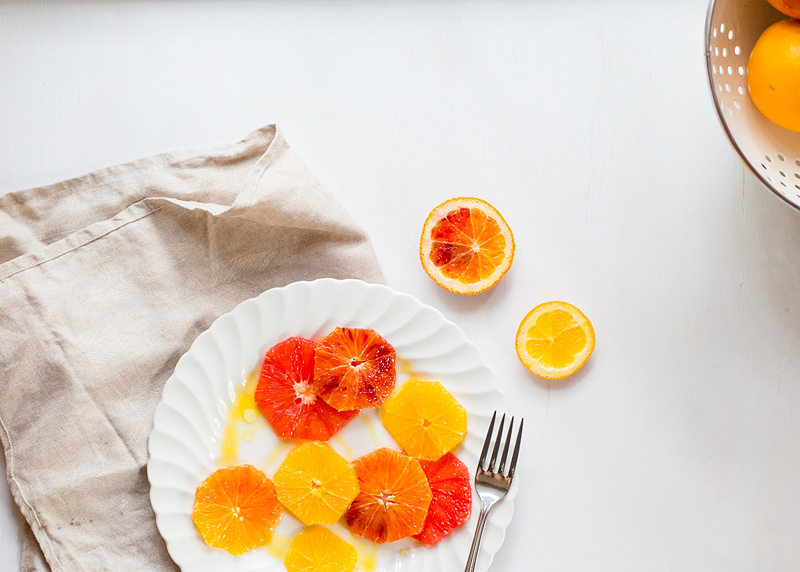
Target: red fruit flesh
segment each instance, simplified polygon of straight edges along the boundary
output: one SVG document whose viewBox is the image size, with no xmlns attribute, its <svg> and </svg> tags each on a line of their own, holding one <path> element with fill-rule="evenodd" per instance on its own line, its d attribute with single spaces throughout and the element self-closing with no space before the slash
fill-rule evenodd
<svg viewBox="0 0 800 572">
<path fill-rule="evenodd" d="M 396 355 L 394 348 L 372 329 L 336 328 L 317 346 L 314 376 L 314 385 L 318 395 L 334 408 L 340 411 L 370 407 L 378 407 L 392 392 L 396 379 L 395 361 Z"/>
<path fill-rule="evenodd" d="M 472 506 L 472 489 L 468 467 L 450 452 L 436 461 L 420 461 L 420 464 L 428 479 L 433 496 L 423 530 L 413 537 L 429 546 L 436 544 L 458 527 L 466 522 L 470 517 Z"/>
<path fill-rule="evenodd" d="M 302 337 L 292 337 L 277 344 L 267 351 L 254 397 L 256 402 L 278 437 L 326 441 L 342 428 L 358 414 L 358 410 L 338 411 L 323 401 L 314 390 L 314 369 L 316 342 Z"/>
</svg>

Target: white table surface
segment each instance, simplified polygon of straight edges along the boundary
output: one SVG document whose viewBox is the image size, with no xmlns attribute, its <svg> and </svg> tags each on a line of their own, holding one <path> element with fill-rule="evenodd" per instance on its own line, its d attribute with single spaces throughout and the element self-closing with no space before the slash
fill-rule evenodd
<svg viewBox="0 0 800 572">
<path fill-rule="evenodd" d="M 310 167 L 371 235 L 388 284 L 442 310 L 482 349 L 526 428 L 515 517 L 492 570 L 579 571 L 784 571 L 800 569 L 800 218 L 747 173 L 726 139 L 712 107 L 703 61 L 704 0 L 543 0 L 524 2 L 361 2 L 13 2 L 0 4 L 0 193 L 54 182 L 102 167 L 170 149 L 235 141 L 262 124 L 277 123 Z M 424 274 L 418 260 L 419 231 L 430 208 L 458 194 L 487 198 L 503 213 L 516 235 L 516 258 L 508 275 L 489 293 L 461 298 L 443 291 Z M 569 301 L 582 308 L 596 326 L 597 347 L 586 367 L 567 381 L 548 383 L 531 376 L 516 359 L 513 342 L 518 323 L 534 305 L 554 298 Z M 20 518 L 4 485 L 0 487 L 0 570 L 18 571 Z"/>
</svg>

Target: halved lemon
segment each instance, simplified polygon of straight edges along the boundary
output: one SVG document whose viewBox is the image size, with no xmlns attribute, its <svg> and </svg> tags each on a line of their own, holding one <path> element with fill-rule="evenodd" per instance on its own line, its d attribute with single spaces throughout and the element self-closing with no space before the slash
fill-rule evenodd
<svg viewBox="0 0 800 572">
<path fill-rule="evenodd" d="M 554 301 L 538 305 L 524 317 L 517 332 L 515 345 L 518 356 L 523 365 L 535 375 L 548 379 L 561 379 L 570 375 L 582 367 L 591 355 L 595 345 L 595 334 L 591 322 L 578 308 L 566 302 Z"/>
<path fill-rule="evenodd" d="M 498 211 L 486 201 L 470 197 L 457 197 L 449 200 L 435 207 L 428 216 L 424 224 L 420 244 L 420 259 L 425 272 L 441 287 L 451 292 L 467 295 L 480 293 L 495 285 L 507 272 L 513 260 L 515 246 L 511 229 Z"/>
</svg>

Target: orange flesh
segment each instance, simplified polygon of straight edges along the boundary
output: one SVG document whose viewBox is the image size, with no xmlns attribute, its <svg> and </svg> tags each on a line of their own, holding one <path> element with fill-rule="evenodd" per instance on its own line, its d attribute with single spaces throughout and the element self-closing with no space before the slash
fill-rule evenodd
<svg viewBox="0 0 800 572">
<path fill-rule="evenodd" d="M 396 356 L 394 348 L 384 339 L 373 330 L 352 328 L 337 328 L 320 343 L 316 350 L 314 376 L 314 390 L 327 404 L 339 411 L 345 411 L 379 406 L 393 390 L 396 379 Z"/>
<path fill-rule="evenodd" d="M 569 313 L 562 310 L 554 310 L 545 313 L 538 317 L 535 323 L 527 332 L 528 338 L 526 345 L 527 352 L 544 366 L 556 368 L 563 368 L 573 363 L 575 356 L 583 350 L 587 342 L 586 334 Z"/>
<path fill-rule="evenodd" d="M 192 515 L 193 520 L 204 541 L 210 546 L 224 549 L 237 556 L 268 543 L 281 516 L 281 510 L 273 483 L 261 471 L 250 465 L 238 465 L 219 469 L 206 478 L 196 491 Z"/>
<path fill-rule="evenodd" d="M 432 496 L 426 476 L 417 460 L 387 448 L 382 448 L 357 459 L 354 463 L 360 486 L 360 492 L 346 513 L 347 524 L 352 533 L 378 543 L 392 542 L 419 533 L 423 528 Z"/>
<path fill-rule="evenodd" d="M 438 382 L 409 380 L 401 387 L 400 391 L 385 402 L 382 408 L 381 419 L 384 426 L 406 453 L 418 459 L 435 461 L 459 444 L 465 438 L 467 427 L 467 415 L 465 410 L 452 395 Z"/>
<path fill-rule="evenodd" d="M 478 209 L 462 207 L 450 212 L 435 224 L 431 231 L 432 244 L 430 252 L 430 259 L 441 271 L 444 276 L 465 283 L 475 283 L 488 278 L 503 261 L 505 257 L 506 240 L 497 221 Z"/>
<path fill-rule="evenodd" d="M 284 561 L 286 568 L 289 572 L 354 572 L 358 567 L 358 558 L 355 548 L 326 528 L 318 526 L 314 526 L 300 532 L 293 540 Z"/>
<path fill-rule="evenodd" d="M 321 524 L 334 524 L 344 513 L 358 492 L 358 481 L 352 465 L 327 445 L 317 442 L 309 442 L 295 448 L 289 455 L 274 476 L 279 501 L 306 525 Z"/>
</svg>

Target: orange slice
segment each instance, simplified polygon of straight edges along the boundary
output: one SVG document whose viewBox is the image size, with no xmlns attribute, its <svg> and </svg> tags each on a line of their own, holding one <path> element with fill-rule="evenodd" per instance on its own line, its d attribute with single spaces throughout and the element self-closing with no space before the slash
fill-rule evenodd
<svg viewBox="0 0 800 572">
<path fill-rule="evenodd" d="M 346 411 L 371 407 L 378 407 L 394 388 L 396 379 L 396 353 L 394 347 L 373 330 L 353 328 L 337 328 L 320 342 L 315 352 L 314 383 L 313 389 L 325 402 L 338 411 Z"/>
<path fill-rule="evenodd" d="M 435 461 L 451 450 L 465 438 L 467 427 L 467 412 L 452 395 L 437 381 L 409 380 L 400 388 L 399 392 L 384 403 L 381 414 L 381 420 L 384 426 L 406 453 L 419 459 Z"/>
<path fill-rule="evenodd" d="M 472 483 L 467 466 L 452 454 L 448 453 L 437 461 L 420 461 L 421 465 L 428 478 L 432 491 L 433 497 L 422 532 L 413 537 L 428 546 L 433 546 L 447 536 L 456 528 L 467 522 L 471 514 L 472 502 Z"/>
<path fill-rule="evenodd" d="M 212 547 L 222 548 L 237 556 L 268 543 L 281 516 L 281 508 L 276 495 L 275 487 L 262 471 L 250 465 L 237 465 L 216 470 L 200 484 L 196 491 L 192 515 L 192 519 L 206 544 Z"/>
<path fill-rule="evenodd" d="M 333 524 L 342 516 L 358 493 L 358 482 L 353 465 L 327 445 L 319 442 L 307 442 L 292 450 L 274 476 L 274 480 L 278 499 L 290 512 L 306 525 L 319 524 Z"/>
<path fill-rule="evenodd" d="M 327 441 L 359 413 L 357 411 L 337 411 L 317 396 L 313 388 L 313 379 L 315 351 L 318 344 L 312 340 L 299 337 L 291 337 L 273 346 L 267 351 L 254 396 L 256 402 L 278 437 L 300 439 Z"/>
<path fill-rule="evenodd" d="M 285 558 L 284 563 L 288 572 L 354 572 L 358 566 L 358 560 L 355 548 L 337 535 L 322 526 L 315 526 L 302 531 L 295 536 L 291 543 Z"/>
<path fill-rule="evenodd" d="M 448 200 L 433 209 L 424 224 L 420 244 L 420 259 L 425 272 L 441 287 L 451 292 L 468 295 L 482 292 L 495 285 L 507 272 L 513 260 L 515 246 L 512 232 L 500 213 L 487 202 L 477 198 L 459 197 Z"/>
<path fill-rule="evenodd" d="M 538 305 L 526 315 L 519 327 L 516 337 L 516 349 L 519 359 L 525 367 L 538 376 L 548 379 L 561 379 L 570 375 L 582 367 L 592 353 L 595 345 L 595 335 L 591 322 L 578 308 L 565 302 L 555 301 Z"/>
<path fill-rule="evenodd" d="M 392 542 L 418 533 L 422 531 L 433 494 L 418 460 L 387 448 L 382 448 L 356 459 L 354 464 L 359 481 L 360 491 L 345 515 L 347 525 L 352 533 L 378 543 Z"/>
</svg>

